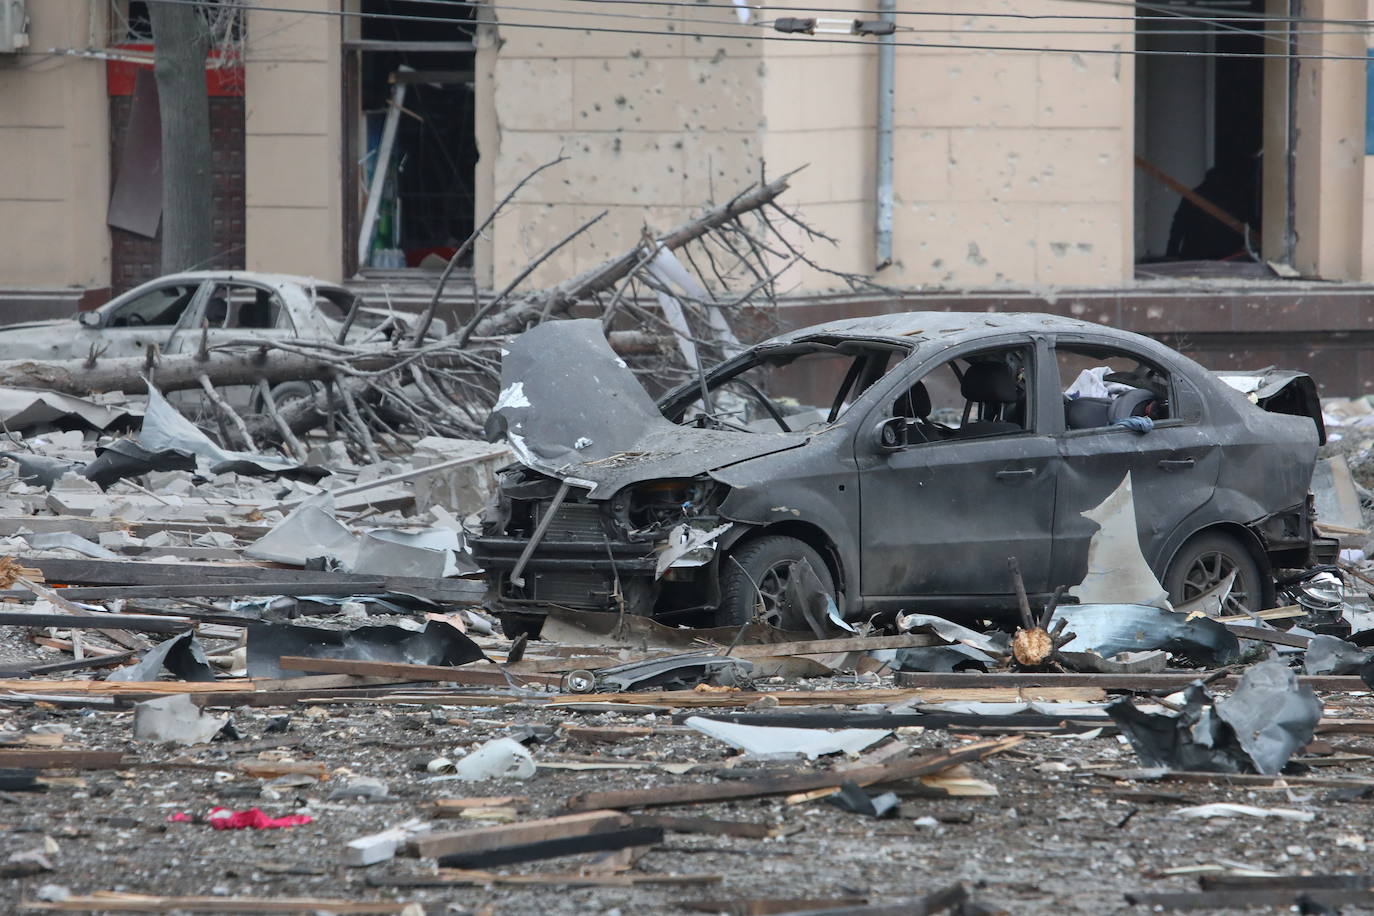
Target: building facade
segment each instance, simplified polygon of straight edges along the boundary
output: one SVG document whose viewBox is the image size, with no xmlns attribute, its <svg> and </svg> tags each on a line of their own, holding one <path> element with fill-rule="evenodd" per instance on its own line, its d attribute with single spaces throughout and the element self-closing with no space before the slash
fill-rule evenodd
<svg viewBox="0 0 1374 916">
<path fill-rule="evenodd" d="M 567 159 L 531 180 L 477 245 L 470 269 L 478 286 L 498 286 L 592 214 L 610 212 L 591 232 L 547 261 L 528 282 L 551 283 L 636 243 L 645 229 L 664 230 L 761 177 L 799 168 L 785 201 L 840 244 L 795 238 L 825 265 L 915 291 L 1122 290 L 1133 288 L 1140 268 L 1167 256 L 1180 196 L 1167 182 L 1198 188 L 1214 170 L 1230 175 L 1223 201 L 1245 224 L 1254 255 L 1324 282 L 1374 280 L 1374 182 L 1367 181 L 1366 65 L 1368 0 L 1306 0 L 1297 19 L 1288 0 L 1218 5 L 1216 24 L 1168 17 L 1126 4 L 1072 0 L 971 0 L 956 15 L 931 0 L 903 3 L 891 41 L 894 79 L 889 120 L 880 91 L 881 38 L 840 34 L 847 19 L 874 20 L 872 0 L 839 0 L 815 35 L 782 33 L 725 0 L 620 6 L 560 0 L 499 0 L 466 6 L 395 0 L 262 0 L 246 15 L 236 101 L 217 116 L 225 193 L 216 201 L 225 265 L 344 279 L 372 266 L 409 269 L 437 263 L 522 177 L 561 155 Z M 112 201 L 129 168 L 134 103 L 110 101 L 138 64 L 138 0 L 29 2 L 29 48 L 0 58 L 0 206 L 7 244 L 0 246 L 0 291 L 14 315 L 96 302 L 147 271 L 132 261 Z M 797 294 L 828 292 L 833 276 L 799 271 L 789 275 Z M 885 188 L 877 165 L 885 124 L 891 125 L 891 183 Z M 891 193 L 891 256 L 885 264 L 879 200 Z"/>
</svg>

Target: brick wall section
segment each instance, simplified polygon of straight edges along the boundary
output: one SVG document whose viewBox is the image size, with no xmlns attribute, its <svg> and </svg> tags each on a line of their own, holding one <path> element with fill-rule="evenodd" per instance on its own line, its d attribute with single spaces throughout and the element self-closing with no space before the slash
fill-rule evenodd
<svg viewBox="0 0 1374 916">
<path fill-rule="evenodd" d="M 242 269 L 244 265 L 245 227 L 244 100 L 240 97 L 215 97 L 210 99 L 210 112 L 214 191 L 212 201 L 214 242 L 217 259 L 206 268 Z M 115 295 L 160 275 L 161 237 L 150 239 L 121 229 L 111 228 L 112 288 Z M 125 132 L 132 105 L 132 96 L 110 97 L 110 158 L 112 174 L 117 174 Z"/>
</svg>

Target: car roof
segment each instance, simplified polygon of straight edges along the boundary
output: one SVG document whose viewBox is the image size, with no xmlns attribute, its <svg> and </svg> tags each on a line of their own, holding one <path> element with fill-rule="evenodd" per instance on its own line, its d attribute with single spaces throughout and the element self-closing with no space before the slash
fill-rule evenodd
<svg viewBox="0 0 1374 916">
<path fill-rule="evenodd" d="M 923 311 L 845 318 L 790 331 L 768 340 L 769 347 L 817 336 L 853 336 L 913 343 L 925 340 L 938 340 L 948 343 L 958 343 L 999 333 L 1040 331 L 1053 332 L 1105 332 L 1114 336 L 1135 336 L 1121 330 L 1072 318 L 1041 313 L 1027 312 L 1006 313 Z"/>
<path fill-rule="evenodd" d="M 249 282 L 276 288 L 291 286 L 346 291 L 341 286 L 306 276 L 264 272 L 226 270 L 212 271 L 186 271 L 158 277 L 148 283 L 175 282 L 202 282 L 206 280 L 214 280 L 228 282 Z"/>
</svg>

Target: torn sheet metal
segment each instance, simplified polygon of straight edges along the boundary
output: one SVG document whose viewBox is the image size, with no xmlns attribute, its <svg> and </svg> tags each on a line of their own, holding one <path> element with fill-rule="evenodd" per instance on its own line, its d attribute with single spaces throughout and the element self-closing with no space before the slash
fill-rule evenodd
<svg viewBox="0 0 1374 916">
<path fill-rule="evenodd" d="M 325 492 L 311 497 L 300 504 L 266 534 L 243 551 L 246 558 L 304 566 L 308 560 L 320 557 L 334 557 L 351 553 L 356 549 L 356 536 L 335 518 L 335 506 L 332 494 Z"/>
<path fill-rule="evenodd" d="M 832 731 L 817 729 L 745 725 L 697 716 L 685 718 L 684 724 L 693 729 L 732 746 L 754 757 L 763 759 L 802 756 L 813 761 L 817 757 L 839 753 L 855 755 L 891 734 L 889 729 L 847 729 Z"/>
<path fill-rule="evenodd" d="M 131 424 L 135 415 L 123 408 L 101 405 L 85 399 L 40 389 L 0 386 L 0 421 L 6 431 L 21 432 L 41 427 L 58 426 L 64 428 L 86 428 L 103 431 L 116 426 Z"/>
<path fill-rule="evenodd" d="M 1057 621 L 1066 620 L 1066 632 L 1072 632 L 1076 637 L 1061 648 L 1070 652 L 1092 652 L 1108 660 L 1119 653 L 1158 649 L 1186 657 L 1196 664 L 1211 666 L 1229 664 L 1239 658 L 1240 651 L 1239 640 L 1222 625 L 1207 617 L 1194 617 L 1152 606 L 1128 604 L 1085 604 L 1081 605 L 1059 605 L 1051 617 L 1051 630 Z"/>
<path fill-rule="evenodd" d="M 836 792 L 826 797 L 826 802 L 847 811 L 869 817 L 879 819 L 897 816 L 901 801 L 895 792 L 888 792 L 870 796 L 863 788 L 850 780 L 840 784 Z"/>
<path fill-rule="evenodd" d="M 194 455 L 205 472 L 214 474 L 230 472 L 256 476 L 287 477 L 295 479 L 317 480 L 329 474 L 326 469 L 298 464 L 290 460 L 271 456 L 223 449 L 177 411 L 153 385 L 148 384 L 147 407 L 142 426 L 135 439 L 138 445 L 154 455 L 166 452 Z"/>
<path fill-rule="evenodd" d="M 95 448 L 96 458 L 84 466 L 81 474 L 105 489 L 119 480 L 143 475 L 153 471 L 176 471 L 181 470 L 193 472 L 197 470 L 196 456 L 189 452 L 173 449 L 155 452 L 145 448 L 132 438 L 123 438 Z"/>
<path fill-rule="evenodd" d="M 702 640 L 724 646 L 737 643 L 743 645 L 779 644 L 815 638 L 810 633 L 780 630 L 752 620 L 744 626 L 697 629 L 687 629 L 668 626 L 643 616 L 556 608 L 550 610 L 543 625 L 542 638 L 558 644 L 581 646 L 623 646 L 644 650 L 656 648 L 683 651 L 698 648 Z"/>
<path fill-rule="evenodd" d="M 55 482 L 68 472 L 81 472 L 83 465 L 69 460 L 22 452 L 0 452 L 0 457 L 14 462 L 18 468 L 17 476 L 24 483 L 51 489 Z"/>
<path fill-rule="evenodd" d="M 391 576 L 439 578 L 477 571 L 476 565 L 464 552 L 464 539 L 460 532 L 445 528 L 411 531 L 381 528 L 365 531 L 358 541 L 349 571 L 356 574 L 378 574 Z"/>
<path fill-rule="evenodd" d="M 1318 444 L 1326 444 L 1325 424 L 1316 383 L 1310 375 L 1299 371 L 1271 368 L 1246 372 L 1233 370 L 1215 373 L 1222 382 L 1246 395 L 1255 404 L 1268 412 L 1307 417 L 1314 421 L 1318 434 Z"/>
<path fill-rule="evenodd" d="M 620 692 L 653 689 L 690 689 L 703 682 L 719 686 L 737 686 L 748 682 L 755 674 L 754 664 L 745 660 L 706 654 L 686 654 L 666 658 L 638 661 L 599 670 L 595 676 L 595 687 Z"/>
<path fill-rule="evenodd" d="M 363 626 L 349 630 L 266 623 L 252 623 L 247 626 L 247 664 L 250 677 L 281 678 L 303 676 L 306 672 L 282 670 L 278 663 L 281 656 L 297 656 L 321 659 L 338 659 L 430 665 L 457 666 L 484 658 L 483 652 L 471 639 L 448 624 L 430 620 L 420 632 L 393 625 Z"/>
<path fill-rule="evenodd" d="M 740 461 L 803 445 L 807 435 L 780 433 L 748 433 L 679 426 L 666 419 L 622 359 L 611 350 L 598 320 L 581 319 L 540 323 L 511 342 L 502 360 L 501 391 L 487 430 L 492 441 L 503 437 L 525 466 L 587 488 L 592 499 L 604 499 L 628 484 L 649 480 L 693 476 Z"/>
<path fill-rule="evenodd" d="M 1323 707 L 1311 687 L 1299 684 L 1293 671 L 1280 662 L 1262 662 L 1247 669 L 1233 694 L 1215 704 L 1218 717 L 1232 728 L 1237 740 L 1257 771 L 1266 774 L 1277 774 L 1292 755 L 1311 741 Z"/>
<path fill-rule="evenodd" d="M 1293 672 L 1280 662 L 1268 661 L 1249 667 L 1231 697 L 1217 700 L 1198 682 L 1184 690 L 1184 708 L 1177 716 L 1144 712 L 1124 697 L 1108 705 L 1107 711 L 1122 730 L 1146 766 L 1213 772 L 1253 772 L 1276 775 L 1295 752 L 1310 742 L 1323 708 L 1310 687 L 1299 685 Z"/>
<path fill-rule="evenodd" d="M 228 716 L 217 717 L 204 713 L 189 694 L 178 694 L 137 703 L 134 707 L 133 736 L 137 739 L 159 742 L 169 742 L 188 746 L 208 742 L 230 721 Z"/>
<path fill-rule="evenodd" d="M 58 532 L 35 533 L 23 535 L 24 539 L 34 550 L 69 550 L 94 559 L 123 560 L 124 557 L 71 531 L 62 531 Z"/>
<path fill-rule="evenodd" d="M 1008 634 L 999 632 L 983 634 L 938 616 L 922 614 L 898 615 L 897 622 L 898 630 L 903 633 L 928 633 L 952 643 L 957 643 L 972 647 L 993 656 L 1005 655 L 1008 650 L 1010 638 Z"/>
<path fill-rule="evenodd" d="M 729 523 L 707 530 L 700 529 L 684 523 L 672 528 L 659 554 L 655 572 L 655 579 L 661 578 L 668 569 L 700 566 L 710 561 L 715 554 L 715 540 L 733 526 Z"/>
<path fill-rule="evenodd" d="M 1150 605 L 1162 608 L 1170 607 L 1167 594 L 1146 561 L 1140 547 L 1131 476 L 1129 470 L 1116 489 L 1098 506 L 1081 513 L 1084 518 L 1098 524 L 1098 530 L 1091 538 L 1088 551 L 1088 570 L 1084 580 L 1068 591 L 1083 604 L 1127 604 Z"/>
<path fill-rule="evenodd" d="M 1343 675 L 1358 674 L 1361 668 L 1370 659 L 1370 653 L 1343 639 L 1329 635 L 1314 635 L 1310 640 L 1304 659 L 1304 673 L 1308 675 Z"/>
<path fill-rule="evenodd" d="M 203 647 L 193 632 L 189 630 L 159 644 L 147 652 L 137 664 L 113 670 L 106 679 L 117 682 L 143 682 L 156 680 L 164 667 L 181 680 L 197 682 L 211 682 L 216 680 L 214 668 L 210 665 Z"/>
<path fill-rule="evenodd" d="M 960 644 L 910 648 L 897 650 L 893 667 L 898 671 L 927 672 L 986 671 L 997 664 L 996 658 L 976 648 Z"/>
</svg>

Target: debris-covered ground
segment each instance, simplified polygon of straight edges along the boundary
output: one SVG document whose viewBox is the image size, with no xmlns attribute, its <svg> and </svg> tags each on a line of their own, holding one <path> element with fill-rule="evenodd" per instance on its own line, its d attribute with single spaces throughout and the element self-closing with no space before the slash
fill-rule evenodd
<svg viewBox="0 0 1374 916">
<path fill-rule="evenodd" d="M 191 472 L 159 472 L 100 491 L 61 476 L 51 491 L 21 482 L 10 487 L 0 710 L 0 878 L 16 910 L 86 912 L 802 912 L 825 906 L 845 912 L 1075 912 L 1128 912 L 1151 904 L 1222 912 L 1258 904 L 1286 907 L 1303 895 L 1346 913 L 1374 908 L 1364 866 L 1374 834 L 1374 702 L 1362 677 L 1364 580 L 1350 574 L 1341 607 L 1318 619 L 1300 606 L 1233 621 L 1138 608 L 1128 655 L 1089 617 L 1094 605 L 1059 608 L 1101 657 L 1146 673 L 1085 673 L 1071 643 L 1055 651 L 1078 666 L 1068 673 L 1019 664 L 1008 634 L 911 614 L 885 632 L 818 639 L 763 629 L 689 631 L 591 613 L 554 614 L 543 639 L 512 642 L 476 607 L 481 585 L 461 573 L 391 577 L 366 570 L 366 531 L 454 532 L 463 528 L 433 497 L 466 506 L 499 455 L 480 449 L 455 459 L 430 442 L 407 465 L 334 475 L 333 490 L 377 486 L 293 508 L 319 486 L 227 476 L 191 486 Z M 288 553 L 314 554 L 324 542 L 349 564 L 312 572 Z M 434 549 L 410 541 L 388 560 L 420 574 Z M 28 626 L 14 614 L 48 615 Z M 36 436 L 34 455 L 54 448 Z"/>
<path fill-rule="evenodd" d="M 1374 841 L 1374 619 L 1370 529 L 1373 409 L 1365 399 L 1324 403 L 1330 439 L 1313 476 L 1318 534 L 1332 564 L 1282 572 L 1274 606 L 1256 613 L 1234 566 L 1174 605 L 1144 559 L 1129 474 L 1086 513 L 1088 574 L 1073 591 L 1027 597 L 1020 560 L 996 570 L 1018 586 L 1020 623 L 906 613 L 845 622 L 819 556 L 787 566 L 787 588 L 746 590 L 741 613 L 705 615 L 729 626 L 692 630 L 623 611 L 645 597 L 615 571 L 600 612 L 552 606 L 536 637 L 527 614 L 502 631 L 470 547 L 501 467 L 516 457 L 533 467 L 518 431 L 496 446 L 476 439 L 524 397 L 498 375 L 513 333 L 578 308 L 600 309 L 605 361 L 660 384 L 699 381 L 706 406 L 699 432 L 719 434 L 702 362 L 742 352 L 726 313 L 758 296 L 771 302 L 781 266 L 760 255 L 756 241 L 787 242 L 767 215 L 786 182 L 778 178 L 553 290 L 498 295 L 455 332 L 426 344 L 431 312 L 371 349 L 295 342 L 247 352 L 230 344 L 129 365 L 91 355 L 85 376 L 33 364 L 64 393 L 0 388 L 0 880 L 0 896 L 13 912 L 582 913 L 1104 913 L 1152 908 L 1236 911 L 1256 906 L 1327 913 L 1374 910 L 1366 847 Z M 634 559 L 656 578 L 709 554 L 719 530 L 684 529 L 681 542 L 640 541 Z M 240 415 L 218 390 L 253 383 L 260 414 Z M 1314 533 L 1302 505 L 1285 507 L 1304 556 Z M 532 526 L 538 542 L 571 484 L 565 478 Z M 1155 434 L 1146 414 L 1113 419 L 1137 437 Z M 719 280 L 708 293 L 672 251 L 703 277 L 689 244 Z M 902 430 L 932 414 L 908 392 Z M 140 396 L 87 395 L 97 376 Z M 646 458 L 587 438 L 613 463 Z M 1163 395 L 1118 381 L 1144 409 Z M 663 504 L 679 514 L 695 503 L 666 488 Z M 506 565 L 514 583 L 534 551 Z M 796 614 L 765 615 L 768 596 Z M 1313 455 L 1309 429 L 1291 452 Z"/>
</svg>

